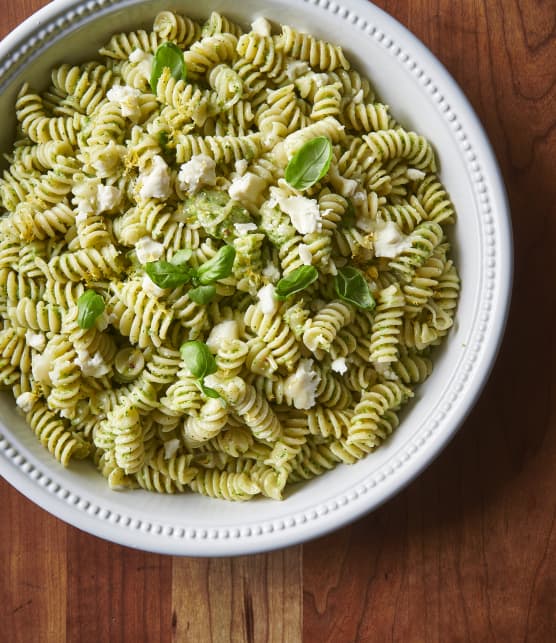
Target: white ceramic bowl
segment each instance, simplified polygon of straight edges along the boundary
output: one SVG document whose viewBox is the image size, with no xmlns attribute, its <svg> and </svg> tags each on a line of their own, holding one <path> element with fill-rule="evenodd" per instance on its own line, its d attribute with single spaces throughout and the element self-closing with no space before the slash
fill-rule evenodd
<svg viewBox="0 0 556 643">
<path fill-rule="evenodd" d="M 348 523 L 384 502 L 422 471 L 449 441 L 477 399 L 496 356 L 508 309 L 512 270 L 512 244 L 507 203 L 500 173 L 486 136 L 471 107 L 451 77 L 430 52 L 400 24 L 366 0 L 223 0 L 208 2 L 157 0 L 146 3 L 134 0 L 56 0 L 23 23 L 0 44 L 0 111 L 15 126 L 13 105 L 17 91 L 25 80 L 38 89 L 45 89 L 50 68 L 63 62 L 80 62 L 95 55 L 97 49 L 115 32 L 150 25 L 157 11 L 170 8 L 194 18 L 205 18 L 214 9 L 247 26 L 259 14 L 342 45 L 352 64 L 369 77 L 398 120 L 431 139 L 439 155 L 442 178 L 455 203 L 459 217 L 455 235 L 455 254 L 463 285 L 456 324 L 436 358 L 433 374 L 423 386 L 390 440 L 372 455 L 352 466 L 342 466 L 299 487 L 282 502 L 263 499 L 243 504 L 209 499 L 194 494 L 162 496 L 141 491 L 113 493 L 93 467 L 79 462 L 66 470 L 56 463 L 26 426 L 9 395 L 0 400 L 0 473 L 17 489 L 52 514 L 88 532 L 125 545 L 163 553 L 197 556 L 213 556 L 252 553 L 302 542 Z M 14 129 L 5 125 L 0 131 L 0 150 L 9 150 Z"/>
</svg>

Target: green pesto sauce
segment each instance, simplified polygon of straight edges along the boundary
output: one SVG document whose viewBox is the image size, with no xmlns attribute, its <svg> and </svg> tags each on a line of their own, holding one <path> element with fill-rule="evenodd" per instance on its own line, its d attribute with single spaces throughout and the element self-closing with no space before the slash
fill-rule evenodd
<svg viewBox="0 0 556 643">
<path fill-rule="evenodd" d="M 214 190 L 207 190 L 190 197 L 186 201 L 184 205 L 184 213 L 189 221 L 197 221 L 210 236 L 220 239 L 229 240 L 237 236 L 234 226 L 235 223 L 246 223 L 252 220 L 247 210 L 237 202 L 232 200 L 226 192 Z"/>
</svg>

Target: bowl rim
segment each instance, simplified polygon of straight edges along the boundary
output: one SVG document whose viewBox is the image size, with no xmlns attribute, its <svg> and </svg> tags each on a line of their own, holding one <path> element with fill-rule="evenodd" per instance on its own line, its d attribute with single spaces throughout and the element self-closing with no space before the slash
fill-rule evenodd
<svg viewBox="0 0 556 643">
<path fill-rule="evenodd" d="M 367 0 L 303 0 L 303 4 L 310 10 L 323 9 L 359 28 L 411 69 L 416 71 L 442 115 L 465 121 L 464 139 L 469 163 L 479 167 L 475 181 L 488 217 L 492 203 L 496 203 L 496 239 L 493 225 L 490 240 L 498 253 L 495 266 L 492 271 L 491 311 L 474 364 L 469 370 L 473 375 L 460 393 L 459 404 L 465 408 L 460 414 L 451 413 L 452 404 L 430 433 L 430 438 L 394 471 L 384 472 L 371 481 L 368 487 L 354 490 L 344 503 L 336 500 L 277 524 L 254 524 L 236 533 L 222 530 L 168 529 L 167 525 L 155 524 L 145 525 L 145 521 L 119 517 L 104 509 L 75 511 L 86 501 L 53 480 L 40 464 L 29 461 L 0 422 L 0 475 L 24 495 L 50 513 L 80 529 L 120 544 L 157 553 L 193 556 L 224 556 L 263 552 L 304 542 L 346 525 L 378 507 L 404 488 L 436 458 L 456 433 L 474 406 L 493 368 L 501 343 L 510 307 L 513 276 L 513 241 L 508 200 L 501 172 L 484 128 L 464 93 L 443 65 L 421 41 L 393 17 Z M 113 10 L 137 3 L 129 0 L 54 0 L 20 24 L 0 42 L 0 85 L 7 82 L 38 48 L 81 21 L 87 23 L 98 9 Z M 369 504 L 366 492 L 381 483 L 384 492 L 378 501 Z M 295 0 L 282 0 L 286 6 Z M 451 109 L 452 105 L 457 108 L 458 117 Z"/>
</svg>

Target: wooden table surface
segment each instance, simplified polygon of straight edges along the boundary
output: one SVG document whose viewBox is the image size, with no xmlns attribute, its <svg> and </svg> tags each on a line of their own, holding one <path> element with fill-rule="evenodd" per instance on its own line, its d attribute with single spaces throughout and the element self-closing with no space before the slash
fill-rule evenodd
<svg viewBox="0 0 556 643">
<path fill-rule="evenodd" d="M 433 465 L 410 486 L 383 507 L 350 526 L 305 545 L 263 555 L 221 559 L 174 558 L 144 553 L 102 541 L 67 525 L 38 508 L 0 479 L 0 642 L 7 643 L 223 641 L 274 642 L 378 642 L 527 641 L 543 643 L 556 642 L 556 357 L 552 333 L 556 311 L 555 287 L 556 204 L 556 2 L 549 0 L 378 0 L 378 4 L 411 29 L 439 57 L 467 94 L 490 136 L 502 168 L 511 201 L 516 253 L 515 294 L 505 339 L 498 362 L 481 399 L 455 439 Z M 4 35 L 46 0 L 0 0 L 0 32 Z"/>
</svg>

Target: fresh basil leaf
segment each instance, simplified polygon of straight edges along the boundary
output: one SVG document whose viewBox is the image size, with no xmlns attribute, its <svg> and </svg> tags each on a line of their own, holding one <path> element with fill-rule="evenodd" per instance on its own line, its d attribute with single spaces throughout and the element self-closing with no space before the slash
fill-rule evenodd
<svg viewBox="0 0 556 643">
<path fill-rule="evenodd" d="M 187 248 L 186 249 L 182 249 L 176 252 L 171 259 L 171 263 L 174 265 L 179 266 L 183 265 L 187 263 L 191 257 L 193 253 L 191 249 Z"/>
<path fill-rule="evenodd" d="M 198 384 L 200 385 L 200 389 L 205 395 L 207 397 L 216 399 L 221 397 L 219 393 L 216 390 L 206 386 L 201 382 Z"/>
<path fill-rule="evenodd" d="M 214 257 L 200 266 L 196 273 L 196 278 L 201 285 L 208 285 L 220 279 L 227 277 L 231 274 L 236 252 L 233 246 L 225 245 L 218 251 Z"/>
<path fill-rule="evenodd" d="M 293 156 L 286 167 L 285 172 L 285 178 L 287 183 L 294 188 L 300 190 L 304 190 L 310 187 L 320 180 L 328 171 L 332 156 L 332 146 L 330 141 L 327 137 L 321 136 L 312 139 L 306 142 Z"/>
<path fill-rule="evenodd" d="M 292 295 L 306 288 L 318 278 L 318 270 L 313 266 L 303 265 L 290 273 L 278 281 L 275 288 L 275 297 L 280 300 L 283 300 Z"/>
<path fill-rule="evenodd" d="M 348 266 L 340 269 L 334 279 L 334 285 L 337 295 L 342 299 L 362 309 L 371 310 L 375 307 L 375 302 L 370 291 L 367 281 L 361 272 L 354 268 Z"/>
<path fill-rule="evenodd" d="M 194 340 L 183 343 L 180 348 L 180 354 L 185 365 L 196 379 L 201 379 L 210 374 L 216 372 L 217 368 L 215 359 L 205 343 Z"/>
<path fill-rule="evenodd" d="M 174 288 L 184 284 L 190 281 L 192 274 L 192 269 L 184 265 L 176 265 L 166 261 L 161 260 L 154 262 L 148 262 L 145 266 L 145 271 L 154 283 L 161 288 Z"/>
<path fill-rule="evenodd" d="M 104 298 L 93 290 L 86 290 L 78 299 L 77 303 L 78 309 L 78 313 L 77 322 L 79 327 L 83 329 L 88 329 L 92 327 L 99 316 L 104 312 L 105 307 Z"/>
<path fill-rule="evenodd" d="M 216 293 L 216 287 L 213 285 L 202 285 L 188 291 L 188 296 L 190 300 L 198 304 L 205 304 L 210 302 L 214 297 Z"/>
<path fill-rule="evenodd" d="M 186 80 L 187 76 L 186 66 L 184 58 L 183 52 L 176 44 L 169 42 L 165 42 L 159 46 L 154 56 L 151 72 L 150 85 L 152 90 L 156 95 L 158 81 L 163 72 L 164 68 L 169 68 L 172 76 L 175 80 Z"/>
</svg>

